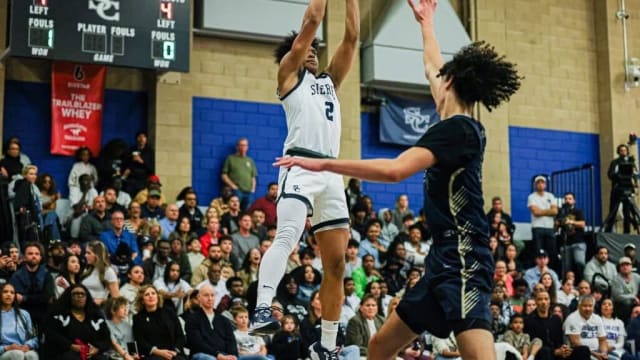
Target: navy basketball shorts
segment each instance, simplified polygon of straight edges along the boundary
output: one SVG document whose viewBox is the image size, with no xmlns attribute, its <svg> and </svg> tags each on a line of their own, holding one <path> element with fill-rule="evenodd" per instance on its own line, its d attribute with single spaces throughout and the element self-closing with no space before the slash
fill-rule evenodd
<svg viewBox="0 0 640 360">
<path fill-rule="evenodd" d="M 415 286 L 407 292 L 396 309 L 397 314 L 412 331 L 419 334 L 426 330 L 433 335 L 442 338 L 447 338 L 452 331 L 461 332 L 460 322 L 478 320 L 482 324 L 488 324 L 491 318 L 489 306 L 493 284 L 493 276 L 495 268 L 494 261 L 486 242 L 473 239 L 469 236 L 455 235 L 444 240 L 434 241 L 426 260 L 425 273 Z"/>
</svg>

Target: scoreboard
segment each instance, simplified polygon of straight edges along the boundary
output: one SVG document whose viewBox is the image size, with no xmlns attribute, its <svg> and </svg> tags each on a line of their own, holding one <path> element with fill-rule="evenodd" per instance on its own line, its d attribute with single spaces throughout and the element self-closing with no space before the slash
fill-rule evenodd
<svg viewBox="0 0 640 360">
<path fill-rule="evenodd" d="M 36 58 L 170 71 L 189 72 L 191 0 L 12 0 L 11 5 L 9 47 L 11 56 Z"/>
</svg>

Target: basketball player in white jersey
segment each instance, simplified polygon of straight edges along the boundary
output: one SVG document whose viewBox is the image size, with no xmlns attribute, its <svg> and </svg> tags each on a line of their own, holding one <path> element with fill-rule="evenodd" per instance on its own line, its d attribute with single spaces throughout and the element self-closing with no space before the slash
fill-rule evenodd
<svg viewBox="0 0 640 360">
<path fill-rule="evenodd" d="M 348 226 L 349 215 L 344 194 L 342 176 L 327 172 L 314 173 L 296 167 L 280 170 L 279 183 L 280 192 L 277 207 L 278 221 L 276 239 L 262 259 L 259 275 L 257 306 L 252 320 L 252 331 L 257 334 L 273 332 L 279 325 L 271 316 L 271 303 L 285 270 L 287 259 L 302 235 L 307 217 L 311 218 L 312 229 L 321 252 L 324 272 L 320 290 L 323 317 L 321 342 L 313 344 L 310 349 L 312 359 L 338 359 L 336 340 L 341 309 L 344 297 L 343 290 L 344 257 L 349 237 Z M 275 51 L 276 61 L 279 65 L 277 90 L 286 114 L 288 133 L 284 146 L 284 155 L 295 156 L 335 158 L 339 155 L 341 124 L 340 105 L 336 94 L 351 67 L 354 56 L 358 50 L 360 18 L 357 0 L 346 0 L 345 34 L 325 71 L 318 71 L 317 42 L 315 35 L 324 18 L 327 0 L 311 0 L 305 12 L 300 32 L 287 37 Z"/>
</svg>

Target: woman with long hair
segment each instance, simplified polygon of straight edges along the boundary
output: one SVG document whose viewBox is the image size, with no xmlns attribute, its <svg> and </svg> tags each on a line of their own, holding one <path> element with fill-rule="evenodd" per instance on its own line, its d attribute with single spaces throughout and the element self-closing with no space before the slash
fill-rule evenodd
<svg viewBox="0 0 640 360">
<path fill-rule="evenodd" d="M 521 278 L 523 270 L 521 263 L 517 260 L 518 254 L 516 245 L 512 243 L 505 246 L 505 252 L 503 260 L 505 261 L 507 268 L 507 273 L 514 279 Z"/>
<path fill-rule="evenodd" d="M 137 313 L 133 318 L 133 331 L 135 340 L 141 354 L 149 354 L 149 356 L 145 356 L 145 360 L 186 360 L 183 350 L 186 340 L 179 319 L 174 311 L 164 306 L 164 302 L 157 289 L 152 285 L 145 285 L 140 288 L 136 299 L 135 306 Z"/>
<path fill-rule="evenodd" d="M 257 248 L 252 248 L 246 254 L 240 269 L 237 274 L 243 281 L 244 291 L 246 292 L 249 286 L 252 282 L 257 281 L 260 264 L 262 259 L 262 255 Z"/>
<path fill-rule="evenodd" d="M 182 241 L 183 247 L 185 250 L 189 239 L 193 236 L 197 236 L 197 234 L 191 230 L 191 225 L 190 218 L 187 216 L 181 216 L 177 221 L 174 231 L 170 234 L 168 238 L 170 241 L 178 237 Z"/>
<path fill-rule="evenodd" d="M 16 298 L 16 294 L 14 286 L 8 282 L 0 286 L 0 305 L 2 313 L 0 319 L 0 348 L 4 349 L 0 356 L 0 360 L 37 360 L 38 356 L 37 349 L 39 345 L 37 335 L 28 312 L 19 308 Z"/>
<path fill-rule="evenodd" d="M 302 303 L 307 304 L 311 301 L 311 294 L 319 290 L 322 279 L 321 273 L 310 265 L 302 265 L 298 271 L 294 271 L 293 275 L 295 276 L 298 283 L 298 287 L 299 289 L 297 297 Z"/>
<path fill-rule="evenodd" d="M 183 313 L 183 301 L 185 297 L 188 297 L 193 289 L 185 280 L 180 278 L 181 271 L 180 264 L 176 262 L 171 262 L 166 265 L 163 277 L 154 281 L 153 285 L 156 287 L 159 293 L 164 299 L 165 306 L 173 308 L 179 316 Z"/>
<path fill-rule="evenodd" d="M 557 303 L 557 285 L 554 281 L 552 276 L 547 272 L 541 274 L 539 282 L 541 284 L 544 286 L 544 290 L 548 292 L 550 299 L 550 304 L 552 305 Z"/>
<path fill-rule="evenodd" d="M 60 297 L 65 290 L 67 288 L 71 285 L 80 282 L 81 266 L 80 259 L 77 255 L 73 254 L 68 254 L 65 258 L 61 266 L 60 274 L 54 279 L 55 285 L 55 295 L 56 299 Z"/>
<path fill-rule="evenodd" d="M 43 225 L 45 229 L 49 228 L 50 230 L 51 240 L 57 240 L 61 239 L 59 220 L 56 210 L 56 201 L 61 198 L 61 194 L 57 191 L 55 182 L 53 178 L 50 174 L 46 173 L 45 174 L 39 175 L 36 180 L 36 185 L 40 192 L 40 200 L 42 211 Z"/>
<path fill-rule="evenodd" d="M 365 294 L 371 294 L 376 301 L 378 311 L 378 315 L 385 316 L 383 309 L 382 302 L 381 280 L 373 280 L 366 285 L 365 290 Z"/>
<path fill-rule="evenodd" d="M 601 305 L 601 311 L 600 316 L 601 316 L 606 334 L 606 339 L 609 350 L 608 359 L 614 360 L 628 358 L 635 358 L 629 354 L 624 356 L 626 352 L 624 348 L 627 334 L 626 334 L 624 322 L 614 315 L 614 302 L 610 299 L 603 299 Z"/>
<path fill-rule="evenodd" d="M 140 288 L 143 284 L 145 279 L 144 270 L 141 265 L 133 265 L 129 270 L 127 276 L 129 281 L 120 288 L 120 296 L 126 298 L 129 304 L 129 310 L 131 314 L 135 314 L 136 312 L 134 305 L 138 292 Z"/>
<path fill-rule="evenodd" d="M 118 279 L 117 275 L 111 267 L 106 249 L 103 243 L 99 241 L 92 241 L 87 244 L 85 255 L 86 261 L 86 268 L 82 276 L 82 284 L 88 288 L 93 298 L 97 305 L 102 305 L 106 300 L 108 296 L 115 297 L 119 297 Z"/>
<path fill-rule="evenodd" d="M 53 306 L 53 310 L 50 313 L 48 320 L 44 322 L 44 335 L 46 339 L 44 346 L 47 359 L 64 360 L 77 360 L 86 359 L 107 360 L 105 353 L 111 346 L 109 329 L 100 309 L 96 304 L 89 290 L 83 284 L 73 284 L 67 288 Z"/>
<path fill-rule="evenodd" d="M 507 266 L 505 260 L 499 260 L 495 262 L 494 282 L 500 281 L 504 282 L 506 294 L 510 297 L 514 295 L 513 283 L 513 279 L 507 271 Z"/>
</svg>

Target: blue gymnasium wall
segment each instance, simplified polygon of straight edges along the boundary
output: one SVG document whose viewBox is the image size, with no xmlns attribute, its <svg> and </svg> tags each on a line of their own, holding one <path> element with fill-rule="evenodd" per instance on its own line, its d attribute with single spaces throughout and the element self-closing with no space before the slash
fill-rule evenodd
<svg viewBox="0 0 640 360">
<path fill-rule="evenodd" d="M 192 169 L 193 184 L 203 204 L 218 196 L 221 185 L 220 173 L 224 160 L 228 154 L 235 152 L 235 144 L 238 138 L 245 137 L 249 138 L 249 155 L 255 160 L 259 175 L 256 193 L 256 197 L 264 196 L 268 182 L 277 181 L 278 170 L 271 165 L 275 158 L 282 154 L 282 145 L 286 136 L 286 125 L 284 113 L 280 104 L 273 104 L 195 97 L 193 101 L 193 165 Z M 422 175 L 418 174 L 402 184 L 388 185 L 369 183 L 362 184 L 364 192 L 371 195 L 377 208 L 394 206 L 396 194 L 408 192 L 412 209 L 416 211 L 422 207 Z M 395 147 L 382 144 L 378 141 L 378 116 L 364 113 L 362 117 L 362 157 L 367 158 L 382 156 L 393 157 L 402 151 L 403 147 Z"/>
<path fill-rule="evenodd" d="M 193 143 L 192 168 L 192 183 L 198 194 L 200 204 L 208 204 L 212 198 L 218 197 L 222 182 L 220 176 L 223 163 L 227 156 L 235 152 L 235 144 L 239 138 L 246 137 L 249 141 L 249 154 L 255 161 L 258 173 L 256 192 L 256 197 L 263 196 L 266 192 L 268 182 L 277 182 L 278 170 L 271 165 L 276 157 L 282 155 L 282 147 L 286 134 L 286 124 L 283 108 L 278 104 L 274 104 L 193 97 L 193 108 L 192 139 Z"/>
<path fill-rule="evenodd" d="M 511 206 L 513 219 L 517 222 L 530 222 L 530 213 L 526 206 L 527 197 L 532 191 L 532 177 L 539 173 L 551 174 L 552 172 L 580 166 L 589 163 L 594 164 L 596 169 L 595 180 L 595 218 L 599 224 L 602 219 L 601 208 L 601 193 L 599 138 L 598 134 L 593 134 L 510 126 L 509 131 L 511 193 Z M 581 197 L 577 194 L 577 206 L 584 209 L 586 204 L 581 204 Z M 554 194 L 558 197 L 563 194 Z"/>
<path fill-rule="evenodd" d="M 74 162 L 74 158 L 50 154 L 51 125 L 51 111 L 50 107 L 51 85 L 47 83 L 39 83 L 12 81 L 6 81 L 5 88 L 3 133 L 5 138 L 12 136 L 19 136 L 23 152 L 29 156 L 34 164 L 38 165 L 40 173 L 48 172 L 54 177 L 59 190 L 65 197 L 68 193 L 67 182 L 69 172 Z M 114 90 L 105 90 L 102 136 L 102 145 L 116 138 L 120 138 L 133 145 L 135 141 L 135 135 L 138 131 L 147 129 L 147 94 L 143 92 L 138 92 Z"/>
</svg>

